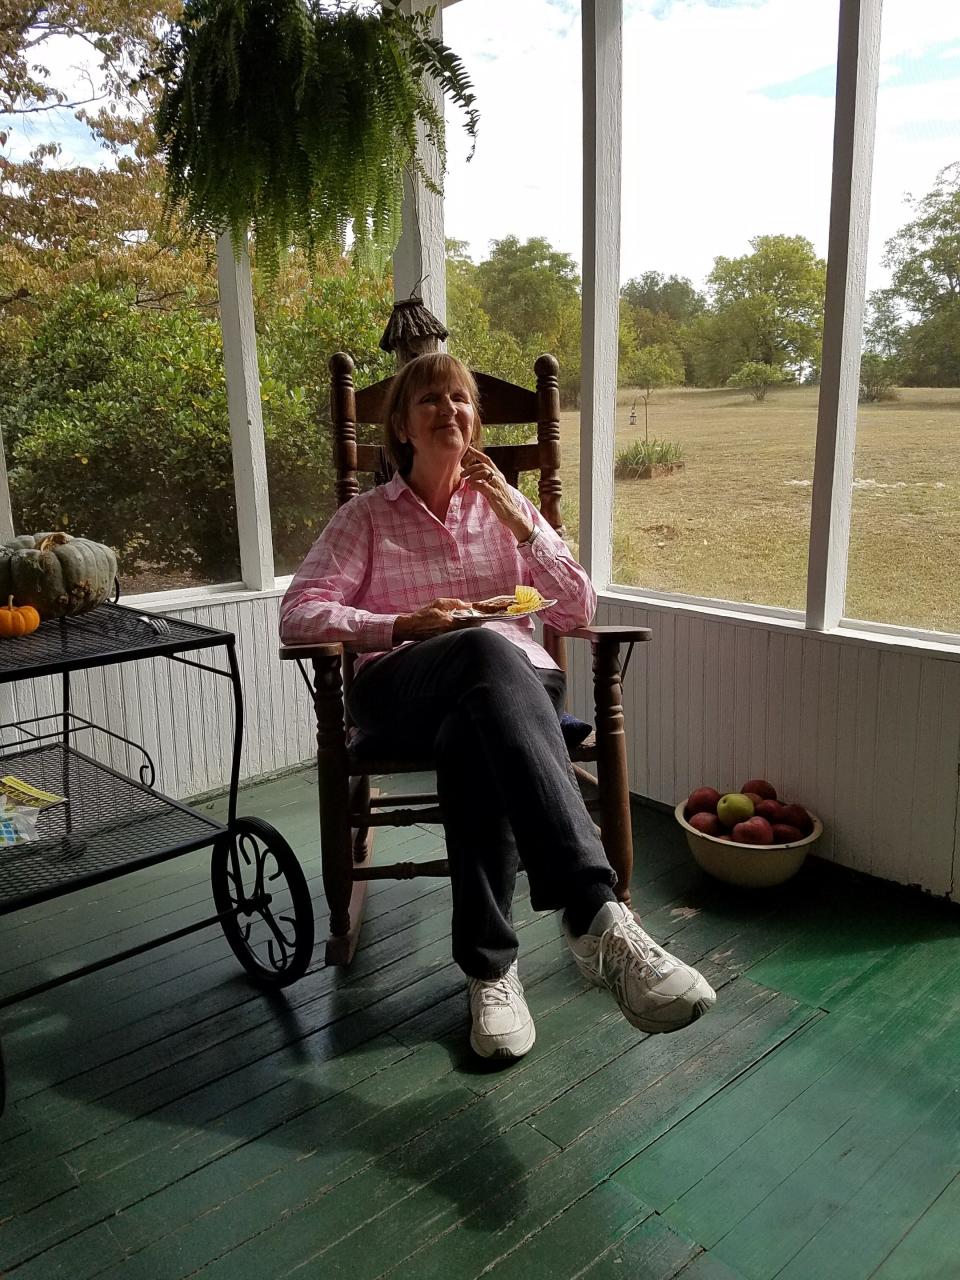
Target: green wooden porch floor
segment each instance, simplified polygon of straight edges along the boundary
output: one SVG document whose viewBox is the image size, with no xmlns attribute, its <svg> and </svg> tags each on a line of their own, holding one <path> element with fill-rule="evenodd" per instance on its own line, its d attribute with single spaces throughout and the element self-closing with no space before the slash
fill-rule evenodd
<svg viewBox="0 0 960 1280">
<path fill-rule="evenodd" d="M 448 890 L 442 881 L 383 883 L 373 889 L 361 952 L 347 974 L 317 967 L 282 996 L 267 997 L 248 986 L 221 936 L 206 932 L 5 1011 L 0 1019 L 12 1095 L 0 1127 L 0 1273 L 21 1280 L 169 1280 L 201 1273 L 206 1280 L 264 1280 L 293 1274 L 354 1280 L 565 1279 L 682 1280 L 951 1280 L 960 1275 L 960 982 L 960 917 L 956 910 L 816 866 L 783 890 L 752 897 L 708 883 L 694 870 L 669 816 L 637 807 L 635 898 L 651 931 L 708 974 L 720 993 L 715 1011 L 684 1033 L 649 1038 L 632 1031 L 602 993 L 586 989 L 564 951 L 555 916 L 535 916 L 520 899 L 521 971 L 539 1033 L 534 1051 L 518 1065 L 491 1071 L 468 1053 L 462 977 L 449 961 Z M 5 918 L 0 924 L 0 994 L 15 990 L 210 911 L 206 853 Z M 298 849 L 319 896 L 313 781 L 304 773 L 246 790 L 241 809 L 272 820 Z M 403 845 L 403 856 L 434 856 L 440 844 L 435 828 L 381 833 L 380 847 Z"/>
</svg>

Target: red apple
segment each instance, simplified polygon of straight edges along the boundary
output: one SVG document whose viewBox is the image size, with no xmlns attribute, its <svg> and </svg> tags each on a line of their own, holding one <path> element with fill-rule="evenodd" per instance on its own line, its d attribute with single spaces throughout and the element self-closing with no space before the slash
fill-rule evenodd
<svg viewBox="0 0 960 1280">
<path fill-rule="evenodd" d="M 780 815 L 780 822 L 797 828 L 805 835 L 810 833 L 813 829 L 813 823 L 807 811 L 803 806 L 796 804 L 787 804 Z"/>
<path fill-rule="evenodd" d="M 777 793 L 774 787 L 767 781 L 763 779 L 751 779 L 744 783 L 740 791 L 744 793 L 753 792 L 759 794 L 762 798 L 776 800 L 777 798 Z"/>
<path fill-rule="evenodd" d="M 733 828 L 732 837 L 735 842 L 753 845 L 767 845 L 772 844 L 774 840 L 773 829 L 766 819 L 756 816 L 738 824 Z"/>
<path fill-rule="evenodd" d="M 719 819 L 715 813 L 699 812 L 692 815 L 689 820 L 689 825 L 704 834 L 711 836 L 719 836 L 724 829 Z"/>
<path fill-rule="evenodd" d="M 717 814 L 717 804 L 721 797 L 721 793 L 712 787 L 702 787 L 694 790 L 688 798 L 685 811 L 686 816 L 702 813 Z"/>
<path fill-rule="evenodd" d="M 781 844 L 788 844 L 795 843 L 803 839 L 803 833 L 795 827 L 784 823 L 774 823 L 772 828 L 774 839 L 774 843 Z"/>
<path fill-rule="evenodd" d="M 777 823 L 782 821 L 784 806 L 778 800 L 768 799 L 764 799 L 755 805 L 755 813 L 763 817 L 773 824 Z"/>
<path fill-rule="evenodd" d="M 764 798 L 763 796 L 756 792 L 751 792 L 747 791 L 742 793 L 750 799 L 754 806 L 755 813 L 759 804 L 763 802 Z"/>
</svg>

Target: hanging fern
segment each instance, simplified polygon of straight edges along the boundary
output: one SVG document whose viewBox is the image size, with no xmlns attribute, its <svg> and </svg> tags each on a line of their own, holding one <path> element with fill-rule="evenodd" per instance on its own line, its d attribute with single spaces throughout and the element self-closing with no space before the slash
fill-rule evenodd
<svg viewBox="0 0 960 1280">
<path fill-rule="evenodd" d="M 373 12 L 328 0 L 186 0 L 183 15 L 166 39 L 158 72 L 164 84 L 155 127 L 165 159 L 168 203 L 198 235 L 230 231 L 236 246 L 249 227 L 255 236 L 260 262 L 274 272 L 286 247 L 296 244 L 312 256 L 321 247 L 345 248 L 351 233 L 357 257 L 393 247 L 399 237 L 403 171 L 409 169 L 437 191 L 416 148 L 418 123 L 445 164 L 443 116 L 430 92 L 431 82 L 465 113 L 465 131 L 475 141 L 478 119 L 470 82 L 459 58 L 430 32 L 430 14 L 403 15 L 392 0 Z"/>
</svg>

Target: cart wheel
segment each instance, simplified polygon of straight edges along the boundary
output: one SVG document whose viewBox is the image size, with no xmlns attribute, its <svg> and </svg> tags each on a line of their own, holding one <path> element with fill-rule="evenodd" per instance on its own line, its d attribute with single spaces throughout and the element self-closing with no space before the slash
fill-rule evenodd
<svg viewBox="0 0 960 1280">
<path fill-rule="evenodd" d="M 215 842 L 212 855 L 211 876 L 214 899 L 228 943 L 248 973 L 261 982 L 280 987 L 302 978 L 311 961 L 314 943 L 314 918 L 309 888 L 299 863 L 289 844 L 270 823 L 255 817 L 236 818 L 231 834 Z"/>
</svg>

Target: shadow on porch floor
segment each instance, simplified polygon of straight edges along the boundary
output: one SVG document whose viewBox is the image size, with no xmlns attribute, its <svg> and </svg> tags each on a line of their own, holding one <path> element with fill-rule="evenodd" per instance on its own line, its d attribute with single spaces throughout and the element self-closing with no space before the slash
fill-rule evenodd
<svg viewBox="0 0 960 1280">
<path fill-rule="evenodd" d="M 206 932 L 5 1011 L 0 1019 L 12 1094 L 0 1126 L 0 1273 L 31 1280 L 172 1280 L 202 1271 L 204 1279 L 263 1280 L 292 1274 L 353 1280 L 493 1277 L 682 1280 L 954 1280 L 960 1255 L 960 1107 L 958 1103 L 960 915 L 953 909 L 814 864 L 785 888 L 755 896 L 708 883 L 694 867 L 669 816 L 637 806 L 635 900 L 650 931 L 707 973 L 720 993 L 714 1012 L 681 1034 L 648 1038 L 629 1029 L 603 994 L 586 988 L 567 957 L 554 916 L 534 916 L 520 897 L 521 970 L 539 1033 L 534 1052 L 513 1068 L 490 1070 L 468 1053 L 462 978 L 449 961 L 447 886 L 437 881 L 374 884 L 360 952 L 349 973 L 316 968 L 281 996 L 266 997 L 249 986 L 221 936 Z M 0 995 L 209 913 L 207 854 L 196 855 L 8 917 L 0 924 Z M 317 896 L 318 933 L 323 931 L 312 777 L 307 772 L 246 789 L 240 810 L 271 819 L 299 851 Z M 437 856 L 437 830 L 414 828 L 378 836 L 414 857 Z"/>
</svg>

